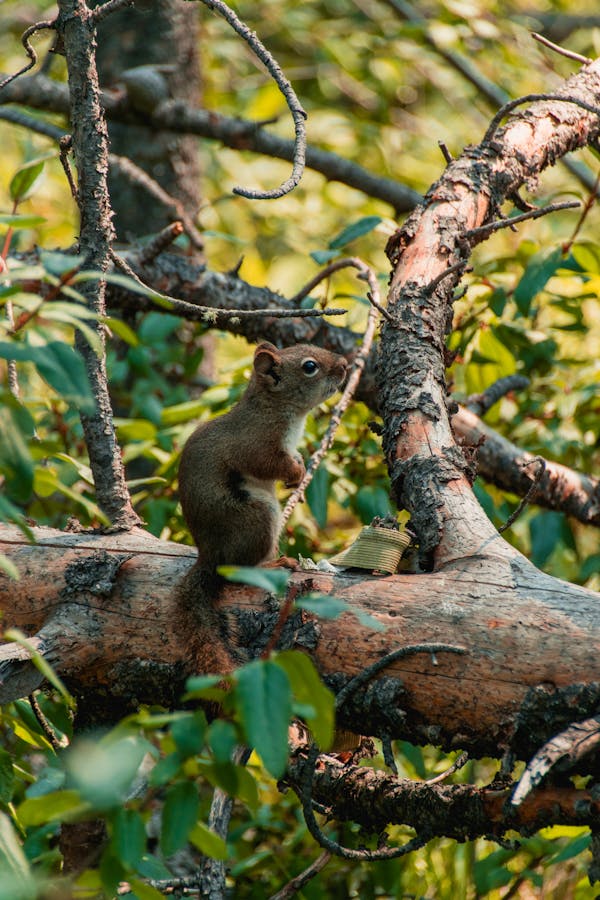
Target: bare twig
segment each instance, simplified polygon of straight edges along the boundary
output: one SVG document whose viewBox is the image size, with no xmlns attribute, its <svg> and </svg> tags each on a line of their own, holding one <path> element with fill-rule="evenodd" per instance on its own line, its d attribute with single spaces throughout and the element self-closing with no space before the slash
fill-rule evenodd
<svg viewBox="0 0 600 900">
<path fill-rule="evenodd" d="M 578 62 L 584 65 L 589 65 L 593 60 L 590 58 L 569 50 L 558 45 L 542 35 L 536 32 L 531 32 L 531 37 L 543 45 L 565 57 Z"/>
<path fill-rule="evenodd" d="M 131 181 L 139 185 L 162 204 L 166 208 L 172 211 L 177 218 L 181 221 L 193 246 L 200 250 L 204 249 L 204 242 L 202 234 L 186 211 L 184 205 L 178 200 L 165 191 L 159 183 L 127 157 L 120 156 L 110 153 L 109 158 L 110 165 L 123 174 Z"/>
<path fill-rule="evenodd" d="M 496 114 L 491 121 L 481 143 L 484 144 L 491 142 L 502 121 L 512 110 L 525 103 L 536 102 L 563 102 L 573 104 L 593 114 L 600 116 L 600 108 L 575 97 L 556 94 L 529 94 L 507 102 Z"/>
<path fill-rule="evenodd" d="M 378 313 L 381 307 L 377 279 L 373 271 L 356 257 L 350 260 L 340 261 L 359 269 L 359 277 L 367 280 L 370 288 L 369 297 L 371 304 L 362 345 L 354 359 L 352 369 L 341 397 L 332 411 L 329 424 L 318 448 L 311 457 L 302 481 L 289 498 L 282 513 L 282 528 L 288 520 L 296 505 L 304 500 L 305 492 L 323 458 L 333 443 L 334 436 L 343 415 L 356 391 L 370 353 L 377 325 Z"/>
<path fill-rule="evenodd" d="M 58 142 L 67 133 L 61 128 L 51 123 L 37 119 L 16 108 L 3 105 L 0 108 L 0 119 L 10 122 L 50 138 Z"/>
<path fill-rule="evenodd" d="M 443 782 L 455 772 L 462 768 L 467 763 L 469 756 L 467 752 L 462 752 L 457 758 L 451 766 L 439 775 L 426 780 L 425 784 L 431 785 Z"/>
<path fill-rule="evenodd" d="M 308 752 L 300 787 L 300 796 L 303 812 L 308 829 L 317 842 L 328 851 L 343 858 L 370 861 L 397 858 L 411 852 L 427 843 L 429 836 L 425 833 L 417 836 L 400 847 L 384 847 L 375 851 L 350 849 L 343 846 L 327 837 L 317 824 L 312 805 L 312 788 L 316 762 L 319 755 L 319 748 L 313 744 Z M 335 707 L 337 713 L 354 693 L 376 674 L 399 659 L 417 653 L 430 653 L 434 655 L 439 652 L 466 653 L 465 648 L 451 645 L 434 643 L 410 645 L 399 648 L 383 657 L 366 668 L 348 682 L 336 696 Z"/>
<path fill-rule="evenodd" d="M 324 851 L 318 858 L 298 875 L 293 878 L 282 888 L 270 897 L 269 900 L 287 900 L 292 897 L 325 867 L 332 857 L 332 854 L 328 851 Z"/>
<path fill-rule="evenodd" d="M 95 7 L 92 13 L 96 24 L 97 24 L 113 13 L 117 12 L 125 7 L 134 5 L 134 0 L 108 0 L 108 1 L 99 6 Z"/>
<path fill-rule="evenodd" d="M 600 169 L 599 171 L 594 186 L 587 199 L 584 205 L 571 237 L 569 241 L 564 244 L 562 248 L 563 254 L 567 255 L 570 251 L 586 219 L 599 196 L 600 176 Z"/>
<path fill-rule="evenodd" d="M 306 127 L 305 123 L 307 116 L 298 99 L 290 83 L 277 62 L 258 38 L 237 16 L 229 6 L 221 0 L 201 0 L 208 8 L 219 13 L 244 40 L 265 66 L 285 98 L 293 118 L 295 129 L 295 145 L 292 175 L 277 189 L 270 191 L 258 191 L 235 187 L 233 192 L 249 199 L 277 199 L 288 193 L 296 187 L 302 176 L 305 167 L 306 145 Z"/>
<path fill-rule="evenodd" d="M 196 305 L 155 290 L 146 285 L 128 263 L 119 255 L 111 250 L 111 258 L 116 266 L 120 269 L 141 287 L 146 294 L 162 306 L 168 305 L 169 310 L 187 320 L 204 322 L 213 326 L 218 327 L 227 320 L 259 318 L 303 318 L 342 315 L 346 313 L 346 309 L 334 308 L 328 308 L 321 310 L 290 309 L 274 308 L 247 310 L 226 310 Z"/>
<path fill-rule="evenodd" d="M 57 20 L 39 21 L 28 28 L 23 34 L 21 40 L 27 54 L 29 58 L 29 62 L 17 72 L 5 78 L 0 84 L 0 90 L 13 81 L 34 67 L 38 59 L 37 52 L 30 42 L 30 38 L 36 33 L 42 30 L 51 30 L 55 28 Z"/>
<path fill-rule="evenodd" d="M 442 281 L 450 275 L 462 270 L 466 266 L 466 261 L 460 259 L 460 261 L 450 266 L 445 270 L 440 273 L 430 282 L 423 288 L 424 293 L 431 294 Z"/>
<path fill-rule="evenodd" d="M 511 391 L 518 391 L 523 390 L 530 385 L 530 380 L 525 376 L 517 374 L 513 374 L 498 379 L 481 393 L 473 394 L 466 398 L 465 405 L 468 409 L 476 415 L 481 417 L 504 396 Z"/>
<path fill-rule="evenodd" d="M 520 465 L 524 468 L 536 463 L 538 464 L 538 470 L 530 487 L 526 494 L 521 500 L 517 507 L 502 526 L 498 527 L 498 532 L 501 533 L 508 529 L 521 514 L 530 501 L 538 487 L 544 474 L 546 466 L 545 460 L 541 456 L 537 456 L 532 459 Z"/>
<path fill-rule="evenodd" d="M 579 201 L 566 201 L 559 203 L 551 204 L 542 208 L 536 208 L 516 216 L 489 223 L 467 231 L 464 235 L 465 239 L 471 240 L 475 237 L 481 237 L 503 228 L 510 227 L 526 220 L 539 218 L 543 216 L 560 210 L 580 208 L 581 204 Z"/>
<path fill-rule="evenodd" d="M 33 712 L 45 736 L 53 748 L 57 752 L 69 745 L 66 738 L 62 742 L 58 739 L 54 730 L 41 709 L 35 694 L 30 694 L 28 698 Z"/>
<path fill-rule="evenodd" d="M 372 284 L 368 273 L 372 272 L 367 265 L 358 257 L 347 257 L 335 261 L 329 264 L 318 273 L 297 292 L 290 300 L 290 302 L 296 304 L 309 295 L 312 290 L 320 283 L 336 272 L 342 269 L 351 267 L 356 268 L 359 272 L 358 277 Z M 386 309 L 380 304 L 378 288 L 376 291 L 371 290 L 367 295 L 369 301 L 381 314 L 385 318 L 392 323 L 394 321 Z M 375 287 L 377 288 L 377 283 L 375 279 Z"/>
<path fill-rule="evenodd" d="M 438 140 L 438 145 L 446 163 L 449 165 L 453 160 L 453 157 L 448 148 L 445 142 L 441 140 Z"/>
<path fill-rule="evenodd" d="M 139 255 L 140 262 L 145 265 L 151 262 L 161 253 L 171 245 L 180 235 L 184 233 L 184 228 L 181 221 L 175 221 L 164 228 L 157 234 L 151 238 L 141 251 Z"/>
<path fill-rule="evenodd" d="M 72 149 L 72 137 L 70 134 L 66 134 L 59 140 L 60 154 L 59 158 L 69 185 L 72 197 L 77 203 L 78 197 L 78 193 L 68 156 Z"/>
</svg>

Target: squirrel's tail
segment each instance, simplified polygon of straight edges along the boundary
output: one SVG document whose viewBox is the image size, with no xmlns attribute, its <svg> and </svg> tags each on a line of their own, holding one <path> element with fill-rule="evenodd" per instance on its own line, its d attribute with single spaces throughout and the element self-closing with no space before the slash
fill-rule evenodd
<svg viewBox="0 0 600 900">
<path fill-rule="evenodd" d="M 186 574 L 176 588 L 176 618 L 174 623 L 177 634 L 183 646 L 187 673 L 192 674 L 228 674 L 242 661 L 235 658 L 235 651 L 231 644 L 231 637 L 225 616 L 220 614 L 217 607 L 219 595 L 225 583 L 225 579 L 213 570 L 202 569 L 199 565 L 195 565 Z"/>
</svg>

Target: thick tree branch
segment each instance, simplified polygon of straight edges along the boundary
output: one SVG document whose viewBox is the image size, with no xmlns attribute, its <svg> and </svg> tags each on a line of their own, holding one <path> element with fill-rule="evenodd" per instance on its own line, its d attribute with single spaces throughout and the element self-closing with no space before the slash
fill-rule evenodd
<svg viewBox="0 0 600 900">
<path fill-rule="evenodd" d="M 63 39 L 68 73 L 73 133 L 73 147 L 78 175 L 78 203 L 81 217 L 79 247 L 89 269 L 105 272 L 109 266 L 112 237 L 111 210 L 106 181 L 108 161 L 108 145 L 106 125 L 99 101 L 99 92 L 95 60 L 95 33 L 92 15 L 83 0 L 60 0 L 56 29 Z M 132 507 L 114 426 L 106 376 L 104 350 L 99 357 L 80 332 L 76 334 L 76 344 L 84 360 L 96 404 L 96 412 L 90 415 L 82 413 L 81 417 L 99 504 L 116 526 L 128 528 L 141 522 Z M 105 314 L 105 282 L 89 280 L 81 286 L 81 292 L 94 312 L 100 317 Z M 103 349 L 105 337 L 103 325 L 98 320 L 97 331 Z"/>
<path fill-rule="evenodd" d="M 472 472 L 452 436 L 447 406 L 444 345 L 452 320 L 452 291 L 459 277 L 444 278 L 432 292 L 429 288 L 446 270 L 466 261 L 470 251 L 469 232 L 492 221 L 503 201 L 563 154 L 597 139 L 600 128 L 600 61 L 596 61 L 568 80 L 557 94 L 578 103 L 541 101 L 513 117 L 503 129 L 494 132 L 493 141 L 466 150 L 461 157 L 450 164 L 441 179 L 429 190 L 426 201 L 414 212 L 387 245 L 393 271 L 387 310 L 396 318 L 396 324 L 383 323 L 379 375 L 381 410 L 385 422 L 384 447 L 398 504 L 409 509 L 418 535 L 423 559 L 438 565 L 493 544 L 495 554 L 518 556 L 514 550 L 502 542 L 474 498 L 470 485 Z"/>
<path fill-rule="evenodd" d="M 195 135 L 218 141 L 233 149 L 250 151 L 292 162 L 294 157 L 294 142 L 270 133 L 257 123 L 242 119 L 224 116 L 212 111 L 193 109 L 181 101 L 165 100 L 151 111 L 136 109 L 133 99 L 125 91 L 121 97 L 106 93 L 102 94 L 102 102 L 108 118 L 116 121 L 140 125 L 140 120 L 151 130 L 163 130 Z M 332 153 L 309 145 L 306 152 L 306 165 L 329 180 L 338 181 L 390 204 L 398 214 L 412 210 L 422 198 L 418 193 L 392 179 L 373 174 L 358 164 Z M 41 75 L 19 79 L 8 85 L 0 96 L 3 103 L 17 103 L 48 111 L 69 114 L 68 87 Z"/>
<path fill-rule="evenodd" d="M 331 621 L 295 609 L 282 630 L 280 646 L 297 646 L 310 653 L 330 687 L 339 693 L 350 680 L 389 653 L 413 643 L 464 646 L 466 653 L 423 654 L 396 660 L 349 697 L 340 713 L 340 726 L 374 734 L 468 750 L 470 755 L 500 756 L 507 750 L 526 760 L 555 734 L 596 714 L 600 698 L 600 658 L 596 652 L 600 636 L 597 594 L 538 572 L 526 559 L 497 556 L 493 544 L 432 574 L 377 577 L 369 575 L 293 573 L 283 604 L 307 592 L 344 599 L 352 609 L 369 611 L 386 629 L 376 633 L 349 613 Z M 0 578 L 0 607 L 5 627 L 19 626 L 30 637 L 74 693 L 93 710 L 117 717 L 144 701 L 175 707 L 183 691 L 185 667 L 175 622 L 174 589 L 195 560 L 195 549 L 162 542 L 139 530 L 124 535 L 68 534 L 45 528 L 34 529 L 37 545 L 28 545 L 17 527 L 0 526 L 0 550 L 20 569 L 20 582 Z M 218 604 L 237 647 L 250 656 L 261 656 L 279 619 L 279 602 L 243 585 L 227 585 Z M 22 646 L 0 647 L 0 661 L 5 660 L 0 702 L 6 702 L 31 690 Z M 589 759 L 577 768 L 596 771 Z"/>
</svg>

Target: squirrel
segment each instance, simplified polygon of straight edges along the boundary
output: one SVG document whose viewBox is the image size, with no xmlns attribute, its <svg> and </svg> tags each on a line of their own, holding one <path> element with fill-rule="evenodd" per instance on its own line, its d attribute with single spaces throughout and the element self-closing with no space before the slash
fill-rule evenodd
<svg viewBox="0 0 600 900">
<path fill-rule="evenodd" d="M 289 488 L 298 487 L 306 473 L 304 462 L 295 449 L 303 433 L 307 413 L 339 389 L 347 375 L 347 363 L 344 357 L 312 345 L 301 344 L 281 350 L 264 341 L 255 350 L 252 375 L 242 398 L 229 412 L 197 428 L 185 444 L 179 465 L 179 494 L 184 517 L 198 549 L 198 561 L 178 586 L 176 623 L 185 641 L 188 666 L 195 672 L 230 672 L 235 666 L 234 653 L 228 646 L 216 603 L 222 580 L 215 570 L 221 565 L 257 566 L 277 557 L 281 512 L 274 485 L 280 480 Z"/>
</svg>

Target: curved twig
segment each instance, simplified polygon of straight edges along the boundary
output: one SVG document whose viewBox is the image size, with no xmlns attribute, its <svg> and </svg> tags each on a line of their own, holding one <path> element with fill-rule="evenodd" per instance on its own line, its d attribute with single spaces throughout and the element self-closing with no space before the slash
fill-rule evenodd
<svg viewBox="0 0 600 900">
<path fill-rule="evenodd" d="M 114 264 L 148 293 L 152 295 L 151 299 L 168 304 L 169 310 L 191 321 L 201 321 L 211 325 L 216 326 L 225 321 L 234 319 L 271 318 L 302 318 L 332 316 L 345 314 L 347 310 L 339 308 L 326 308 L 321 310 L 273 308 L 242 310 L 233 309 L 229 310 L 219 309 L 197 305 L 163 293 L 155 290 L 146 285 L 126 261 L 115 252 L 111 250 L 111 258 Z"/>
<path fill-rule="evenodd" d="M 551 213 L 562 210 L 580 208 L 581 204 L 580 201 L 565 201 L 559 203 L 551 204 L 542 208 L 535 208 L 516 216 L 503 219 L 499 221 L 494 221 L 470 230 L 465 233 L 464 237 L 469 240 L 475 237 L 485 236 L 495 231 L 508 227 L 512 227 L 516 224 L 531 219 L 536 219 Z"/>
<path fill-rule="evenodd" d="M 550 49 L 569 59 L 574 60 L 584 65 L 589 65 L 593 60 L 590 58 L 564 48 L 540 34 L 536 32 L 531 32 L 531 37 L 538 42 Z"/>
<path fill-rule="evenodd" d="M 375 335 L 379 312 L 388 313 L 382 307 L 379 301 L 379 290 L 376 276 L 372 270 L 358 258 L 348 258 L 328 267 L 317 276 L 294 297 L 292 303 L 300 295 L 304 295 L 331 272 L 346 266 L 355 266 L 359 271 L 358 277 L 368 282 L 370 290 L 367 296 L 371 304 L 361 348 L 354 358 L 352 369 L 340 399 L 332 411 L 329 424 L 318 448 L 311 457 L 305 474 L 300 484 L 289 497 L 282 514 L 282 528 L 288 520 L 296 505 L 304 500 L 305 492 L 325 454 L 332 445 L 334 436 L 343 415 L 356 391 L 367 362 Z"/>
<path fill-rule="evenodd" d="M 525 95 L 510 101 L 500 108 L 491 121 L 481 143 L 485 144 L 490 142 L 494 136 L 503 119 L 514 109 L 520 105 L 531 102 L 537 102 L 554 101 L 571 103 L 589 112 L 600 116 L 600 108 L 586 102 L 575 97 L 556 94 L 534 94 Z"/>
<path fill-rule="evenodd" d="M 305 820 L 310 833 L 325 850 L 343 858 L 370 861 L 398 858 L 422 847 L 430 838 L 425 831 L 402 846 L 393 848 L 389 847 L 372 851 L 347 848 L 327 837 L 318 825 L 314 814 L 312 800 L 312 788 L 316 762 L 319 755 L 318 745 L 312 744 L 308 752 L 300 788 L 300 796 Z M 464 647 L 439 643 L 406 645 L 389 653 L 366 668 L 348 682 L 336 696 L 335 703 L 336 714 L 356 690 L 365 684 L 376 674 L 399 659 L 415 653 L 430 653 L 434 655 L 439 652 L 448 652 L 462 654 L 467 652 Z"/>
<path fill-rule="evenodd" d="M 305 123 L 307 116 L 298 99 L 290 83 L 276 61 L 259 39 L 237 16 L 229 6 L 221 0 L 201 0 L 208 8 L 219 13 L 243 39 L 268 70 L 285 98 L 294 122 L 295 130 L 294 157 L 292 175 L 278 188 L 271 191 L 261 191 L 235 187 L 233 193 L 250 199 L 277 199 L 292 191 L 300 181 L 305 167 L 306 145 L 306 127 Z"/>
<path fill-rule="evenodd" d="M 23 34 L 21 40 L 27 54 L 29 58 L 29 62 L 17 72 L 5 78 L 0 84 L 0 91 L 8 84 L 22 75 L 34 67 L 38 59 L 37 52 L 29 40 L 31 36 L 39 31 L 48 29 L 52 30 L 55 28 L 56 20 L 44 20 L 36 23 L 28 28 Z"/>
</svg>

